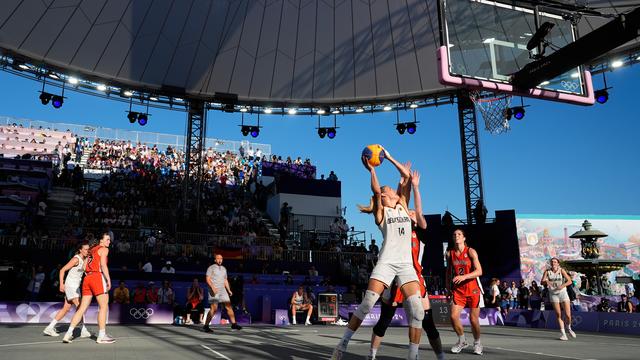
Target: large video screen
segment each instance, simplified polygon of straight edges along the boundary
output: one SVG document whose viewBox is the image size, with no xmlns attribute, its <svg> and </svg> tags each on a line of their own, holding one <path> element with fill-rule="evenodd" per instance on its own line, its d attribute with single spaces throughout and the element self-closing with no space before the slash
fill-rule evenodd
<svg viewBox="0 0 640 360">
<path fill-rule="evenodd" d="M 521 259 L 521 270 L 522 276 L 528 284 L 533 280 L 539 282 L 550 258 L 555 256 L 561 260 L 568 260 L 581 259 L 580 252 L 581 248 L 579 239 L 572 239 L 568 237 L 580 229 L 585 219 L 592 223 L 592 229 L 597 229 L 609 235 L 599 240 L 600 252 L 600 259 L 628 259 L 632 263 L 622 270 L 609 274 L 609 282 L 615 284 L 615 276 L 631 276 L 637 278 L 640 271 L 640 216 L 608 216 L 586 215 L 524 215 L 517 214 L 517 228 Z M 621 285 L 613 285 L 611 290 L 615 293 L 622 293 L 625 288 Z"/>
</svg>

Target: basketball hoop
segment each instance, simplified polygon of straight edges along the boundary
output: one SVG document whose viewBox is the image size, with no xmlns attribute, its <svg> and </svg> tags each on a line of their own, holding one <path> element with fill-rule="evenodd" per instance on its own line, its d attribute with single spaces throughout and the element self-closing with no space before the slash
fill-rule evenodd
<svg viewBox="0 0 640 360">
<path fill-rule="evenodd" d="M 512 95 L 487 91 L 476 90 L 469 92 L 469 97 L 474 104 L 477 111 L 480 112 L 485 123 L 485 129 L 495 135 L 504 133 L 510 130 L 507 114 L 508 109 L 511 103 Z"/>
</svg>

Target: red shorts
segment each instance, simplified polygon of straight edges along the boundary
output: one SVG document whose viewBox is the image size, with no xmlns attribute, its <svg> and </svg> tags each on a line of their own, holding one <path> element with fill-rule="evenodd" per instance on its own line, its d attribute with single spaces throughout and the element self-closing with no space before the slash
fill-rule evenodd
<svg viewBox="0 0 640 360">
<path fill-rule="evenodd" d="M 82 283 L 82 296 L 86 296 L 90 295 L 95 296 L 108 293 L 106 281 L 101 273 L 97 272 L 93 272 L 85 276 Z"/>
<path fill-rule="evenodd" d="M 480 308 L 480 303 L 481 295 L 479 291 L 476 293 L 470 293 L 454 291 L 452 298 L 453 304 L 460 306 L 464 308 Z"/>
<path fill-rule="evenodd" d="M 404 299 L 404 297 L 399 287 L 394 283 L 395 284 L 391 287 L 390 292 L 393 296 L 392 301 L 398 304 L 402 303 Z M 421 296 L 423 299 L 426 295 L 426 289 L 424 280 L 421 275 L 420 277 L 419 275 L 419 281 Z"/>
</svg>

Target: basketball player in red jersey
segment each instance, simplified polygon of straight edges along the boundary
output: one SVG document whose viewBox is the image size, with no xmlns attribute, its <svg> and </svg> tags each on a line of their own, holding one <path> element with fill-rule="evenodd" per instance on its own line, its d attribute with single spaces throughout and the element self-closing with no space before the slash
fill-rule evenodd
<svg viewBox="0 0 640 360">
<path fill-rule="evenodd" d="M 464 232 L 461 228 L 454 231 L 453 238 L 454 245 L 447 253 L 447 274 L 446 284 L 450 287 L 451 301 L 451 319 L 454 330 L 459 337 L 458 341 L 451 349 L 452 353 L 459 353 L 469 345 L 466 341 L 463 328 L 460 319 L 460 313 L 465 308 L 470 308 L 470 321 L 474 338 L 474 354 L 482 355 L 483 349 L 480 340 L 480 333 L 479 314 L 482 302 L 482 292 L 479 283 L 479 278 L 482 274 L 482 269 L 479 261 L 477 252 L 473 249 L 467 246 Z"/>
<path fill-rule="evenodd" d="M 80 306 L 72 318 L 69 328 L 63 339 L 63 343 L 71 343 L 73 339 L 73 331 L 75 327 L 80 321 L 91 303 L 94 295 L 99 305 L 98 320 L 99 331 L 96 342 L 99 344 L 107 344 L 114 343 L 115 339 L 106 334 L 106 321 L 108 306 L 108 293 L 111 288 L 111 281 L 107 264 L 107 259 L 111 240 L 108 233 L 103 233 L 98 243 L 91 246 L 89 252 L 89 256 L 85 270 L 85 275 L 82 285 L 82 298 Z"/>
<path fill-rule="evenodd" d="M 414 202 L 415 210 L 409 210 L 408 214 L 412 222 L 411 250 L 414 268 L 418 277 L 423 308 L 425 313 L 422 322 L 422 327 L 427 334 L 431 346 L 438 360 L 443 360 L 444 358 L 440 336 L 433 320 L 432 312 L 424 280 L 422 276 L 422 268 L 421 261 L 423 256 L 424 244 L 421 238 L 425 235 L 421 232 L 426 230 L 427 225 L 426 220 L 422 214 L 422 206 L 419 188 L 420 175 L 417 171 L 413 171 L 411 175 L 411 182 L 414 194 Z M 386 331 L 392 320 L 398 305 L 403 302 L 404 296 L 395 283 L 391 288 L 383 293 L 381 305 L 381 312 L 380 317 L 373 329 L 370 353 L 367 360 L 375 360 L 377 355 L 378 350 Z M 405 167 L 410 168 L 409 162 Z"/>
</svg>

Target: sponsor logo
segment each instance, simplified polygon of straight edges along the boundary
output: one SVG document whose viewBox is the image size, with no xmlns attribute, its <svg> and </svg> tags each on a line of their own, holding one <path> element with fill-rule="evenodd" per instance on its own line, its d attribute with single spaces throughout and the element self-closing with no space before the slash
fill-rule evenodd
<svg viewBox="0 0 640 360">
<path fill-rule="evenodd" d="M 133 318 L 137 320 L 140 319 L 147 319 L 154 315 L 154 310 L 151 308 L 130 308 L 129 313 Z"/>
<path fill-rule="evenodd" d="M 387 218 L 387 224 L 400 223 L 410 222 L 411 221 L 410 218 L 405 216 L 406 217 L 391 217 Z"/>
</svg>

